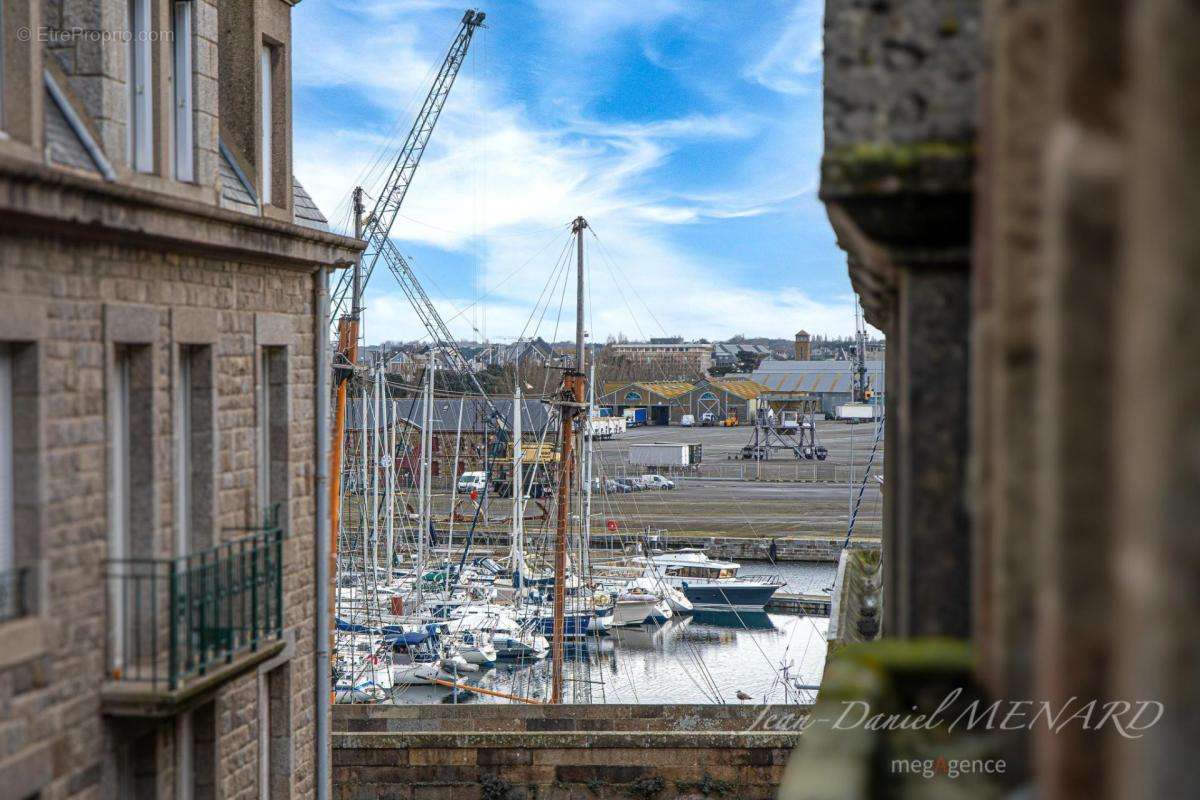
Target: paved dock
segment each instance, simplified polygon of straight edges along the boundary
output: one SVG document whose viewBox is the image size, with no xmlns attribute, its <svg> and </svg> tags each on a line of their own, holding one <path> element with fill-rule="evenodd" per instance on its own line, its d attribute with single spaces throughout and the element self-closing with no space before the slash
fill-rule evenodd
<svg viewBox="0 0 1200 800">
<path fill-rule="evenodd" d="M 822 616 L 826 617 L 830 616 L 831 598 L 826 595 L 793 594 L 777 592 L 767 604 L 765 610 L 800 614 L 808 616 Z"/>
</svg>

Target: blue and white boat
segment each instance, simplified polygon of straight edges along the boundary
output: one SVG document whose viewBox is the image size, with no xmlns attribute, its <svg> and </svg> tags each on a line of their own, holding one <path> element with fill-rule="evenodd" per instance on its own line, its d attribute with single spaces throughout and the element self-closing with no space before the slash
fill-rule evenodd
<svg viewBox="0 0 1200 800">
<path fill-rule="evenodd" d="M 695 548 L 662 553 L 651 557 L 646 577 L 655 578 L 681 590 L 692 605 L 697 609 L 762 611 L 772 597 L 785 583 L 780 577 L 769 575 L 739 575 L 740 565 L 734 562 L 720 561 L 709 558 L 702 549 Z"/>
</svg>

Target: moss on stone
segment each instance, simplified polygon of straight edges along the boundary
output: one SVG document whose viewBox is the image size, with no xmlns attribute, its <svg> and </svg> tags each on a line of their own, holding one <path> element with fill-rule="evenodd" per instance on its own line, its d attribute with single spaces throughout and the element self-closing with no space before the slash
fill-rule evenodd
<svg viewBox="0 0 1200 800">
<path fill-rule="evenodd" d="M 827 151 L 822 161 L 822 177 L 825 184 L 860 186 L 899 181 L 901 185 L 915 181 L 960 180 L 965 166 L 968 172 L 977 150 L 973 142 L 937 141 L 925 141 L 904 144 L 864 143 Z"/>
</svg>

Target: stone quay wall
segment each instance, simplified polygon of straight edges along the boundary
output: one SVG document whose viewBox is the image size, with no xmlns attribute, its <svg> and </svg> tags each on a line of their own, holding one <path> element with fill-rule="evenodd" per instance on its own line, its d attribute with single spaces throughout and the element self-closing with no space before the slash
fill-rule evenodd
<svg viewBox="0 0 1200 800">
<path fill-rule="evenodd" d="M 755 800 L 775 798 L 789 756 L 801 737 L 793 730 L 781 731 L 775 721 L 787 720 L 793 725 L 808 714 L 808 706 L 597 705 L 525 706 L 480 704 L 465 706 L 336 706 L 334 716 L 334 797 L 338 800 L 365 800 L 369 798 L 536 798 L 545 800 L 588 797 L 606 800 L 734 797 Z"/>
<path fill-rule="evenodd" d="M 786 536 L 782 537 L 696 537 L 652 535 L 650 539 L 651 546 L 664 549 L 703 548 L 710 557 L 723 559 L 769 561 L 771 541 L 776 543 L 776 562 L 817 562 L 838 563 L 845 537 Z M 475 532 L 474 547 L 507 551 L 510 546 L 509 534 L 502 532 Z M 629 548 L 629 537 L 610 537 L 603 535 L 592 535 L 593 549 L 598 551 L 608 548 L 619 549 L 622 543 Z M 879 551 L 880 538 L 854 536 L 852 542 L 856 548 Z"/>
</svg>

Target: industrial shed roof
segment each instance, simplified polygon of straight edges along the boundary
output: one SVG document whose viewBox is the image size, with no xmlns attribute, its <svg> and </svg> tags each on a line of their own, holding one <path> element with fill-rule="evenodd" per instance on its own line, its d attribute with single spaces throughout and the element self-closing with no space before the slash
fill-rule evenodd
<svg viewBox="0 0 1200 800">
<path fill-rule="evenodd" d="M 845 393 L 851 392 L 853 362 L 845 361 L 826 360 L 822 361 L 764 361 L 752 375 L 752 379 L 773 392 Z M 872 389 L 879 392 L 885 391 L 884 361 L 866 361 L 867 373 Z"/>
<path fill-rule="evenodd" d="M 694 390 L 704 389 L 729 393 L 742 399 L 751 399 L 759 397 L 763 392 L 768 391 L 768 387 L 754 380 L 748 379 L 714 379 L 708 381 L 700 382 L 695 385 Z"/>
<path fill-rule="evenodd" d="M 614 396 L 624 397 L 629 391 L 636 391 L 643 395 L 650 394 L 656 395 L 667 400 L 671 400 L 689 392 L 695 384 L 689 381 L 656 381 L 640 382 L 605 382 L 602 398 L 610 399 Z"/>
</svg>

